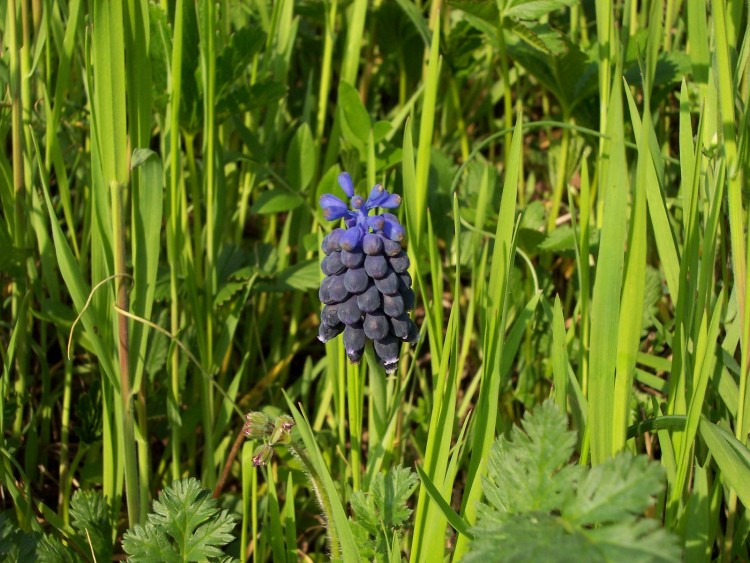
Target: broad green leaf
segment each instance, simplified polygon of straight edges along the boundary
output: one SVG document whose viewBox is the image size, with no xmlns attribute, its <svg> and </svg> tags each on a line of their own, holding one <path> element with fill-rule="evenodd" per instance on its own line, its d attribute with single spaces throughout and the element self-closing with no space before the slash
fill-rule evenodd
<svg viewBox="0 0 750 563">
<path fill-rule="evenodd" d="M 312 259 L 297 263 L 283 270 L 276 275 L 272 281 L 268 281 L 258 282 L 254 288 L 258 291 L 273 291 L 306 290 L 315 289 L 319 286 L 320 278 L 320 266 L 318 260 Z"/>
<path fill-rule="evenodd" d="M 579 0 L 508 0 L 505 5 L 502 15 L 503 17 L 530 20 L 536 20 L 552 11 L 571 6 L 579 2 Z"/>
<path fill-rule="evenodd" d="M 292 140 L 286 155 L 286 172 L 287 180 L 291 187 L 301 192 L 305 190 L 312 180 L 315 173 L 316 161 L 315 150 L 311 130 L 307 123 L 303 123 L 297 130 Z"/>
<path fill-rule="evenodd" d="M 338 94 L 338 108 L 342 119 L 341 120 L 342 131 L 346 140 L 359 149 L 362 154 L 364 154 L 364 148 L 367 143 L 371 127 L 371 119 L 360 98 L 358 91 L 352 85 L 342 80 L 339 85 Z"/>
<path fill-rule="evenodd" d="M 290 211 L 297 208 L 304 203 L 304 199 L 299 195 L 280 188 L 269 190 L 260 194 L 251 208 L 252 213 L 263 215 Z"/>
</svg>

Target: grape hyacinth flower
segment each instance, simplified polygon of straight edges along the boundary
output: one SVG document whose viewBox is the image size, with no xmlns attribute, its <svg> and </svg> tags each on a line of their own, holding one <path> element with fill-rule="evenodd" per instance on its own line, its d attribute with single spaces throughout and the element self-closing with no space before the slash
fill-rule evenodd
<svg viewBox="0 0 750 563">
<path fill-rule="evenodd" d="M 416 343 L 419 331 L 407 312 L 414 308 L 415 298 L 409 273 L 409 258 L 401 247 L 406 232 L 394 214 L 388 212 L 370 215 L 375 208 L 394 209 L 400 205 L 402 199 L 396 194 L 390 194 L 379 183 L 374 186 L 366 200 L 355 194 L 352 179 L 348 173 L 342 171 L 337 181 L 349 199 L 350 205 L 334 195 L 325 194 L 319 199 L 324 217 L 330 221 L 343 219 L 345 228 L 336 228 L 323 239 L 322 249 L 326 256 L 320 265 L 325 277 L 320 286 L 319 297 L 324 306 L 321 312 L 321 321 L 318 339 L 325 342 L 343 333 L 345 350 L 350 361 L 357 364 L 362 357 L 367 339 L 372 340 L 378 361 L 389 374 L 396 370 L 401 342 Z"/>
</svg>

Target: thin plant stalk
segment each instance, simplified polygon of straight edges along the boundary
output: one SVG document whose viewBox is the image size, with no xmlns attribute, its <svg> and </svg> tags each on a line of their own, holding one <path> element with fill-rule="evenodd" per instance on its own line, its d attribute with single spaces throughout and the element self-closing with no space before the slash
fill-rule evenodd
<svg viewBox="0 0 750 563">
<path fill-rule="evenodd" d="M 118 349 L 120 376 L 120 396 L 122 403 L 123 427 L 123 441 L 128 519 L 131 527 L 140 520 L 141 511 L 139 477 L 134 426 L 134 403 L 131 390 L 128 327 L 128 319 L 123 315 L 117 315 L 118 337 Z M 126 239 L 123 194 L 125 186 L 114 181 L 111 185 L 112 198 L 113 237 L 115 242 L 115 275 L 118 276 L 116 283 L 116 300 L 118 308 L 128 312 L 128 288 L 124 277 L 126 273 Z"/>
<path fill-rule="evenodd" d="M 175 7 L 174 24 L 174 32 L 172 46 L 169 119 L 169 156 L 170 160 L 168 192 L 169 204 L 169 213 L 167 219 L 166 235 L 168 259 L 170 266 L 170 325 L 172 334 L 178 334 L 180 325 L 179 277 L 181 270 L 182 226 L 180 192 L 181 167 L 180 150 L 180 112 L 182 72 L 183 20 L 184 0 L 177 0 Z M 180 478 L 180 424 L 174 419 L 170 425 L 171 472 L 173 481 Z M 171 400 L 175 406 L 180 404 L 180 387 L 179 376 L 180 364 L 178 347 L 174 346 L 169 360 Z"/>
<path fill-rule="evenodd" d="M 215 6 L 213 1 L 207 0 L 204 3 L 205 22 L 202 32 L 202 69 L 204 89 L 204 142 L 203 146 L 204 158 L 204 192 L 206 207 L 206 241 L 204 267 L 204 291 L 203 306 L 205 329 L 204 366 L 209 375 L 214 373 L 213 343 L 214 339 L 213 299 L 215 293 L 216 283 L 215 259 L 216 241 L 215 191 L 216 187 L 216 137 L 215 110 L 216 83 L 215 60 Z M 201 389 L 202 420 L 204 432 L 204 465 L 203 469 L 206 485 L 212 489 L 216 483 L 216 474 L 212 426 L 214 419 L 214 404 L 213 389 L 208 378 L 201 378 Z"/>
</svg>

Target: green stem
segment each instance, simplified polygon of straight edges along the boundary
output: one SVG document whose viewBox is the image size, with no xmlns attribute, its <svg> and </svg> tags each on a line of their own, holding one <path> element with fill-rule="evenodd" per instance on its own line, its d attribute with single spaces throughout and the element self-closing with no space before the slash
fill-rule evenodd
<svg viewBox="0 0 750 563">
<path fill-rule="evenodd" d="M 327 530 L 331 557 L 331 561 L 342 561 L 340 543 L 335 525 L 333 525 L 333 519 L 332 508 L 321 479 L 308 456 L 306 450 L 302 445 L 291 443 L 289 447 L 290 452 L 303 464 L 312 488 L 320 505 L 322 512 L 327 524 Z"/>
<path fill-rule="evenodd" d="M 124 467 L 129 522 L 130 528 L 140 521 L 140 501 L 139 482 L 134 425 L 134 408 L 130 381 L 128 319 L 125 315 L 117 315 L 118 335 L 118 349 L 120 373 L 120 396 L 122 400 Z M 123 196 L 125 186 L 113 180 L 110 184 L 112 199 L 113 236 L 115 248 L 115 270 L 117 290 L 116 299 L 118 308 L 128 312 L 128 301 L 127 286 L 124 277 L 126 273 L 126 238 Z"/>
<path fill-rule="evenodd" d="M 172 334 L 178 334 L 180 323 L 180 314 L 178 286 L 181 269 L 181 255 L 180 251 L 182 247 L 180 191 L 181 164 L 180 159 L 180 125 L 179 118 L 181 95 L 183 30 L 183 18 L 184 0 L 177 0 L 175 8 L 173 45 L 171 65 L 170 147 L 169 215 L 167 219 L 167 248 L 170 267 L 170 325 Z M 180 426 L 177 420 L 173 420 L 170 425 L 171 431 L 171 472 L 173 481 L 180 478 Z M 180 403 L 179 364 L 179 349 L 175 345 L 170 360 L 170 385 L 171 399 L 176 409 Z"/>
<path fill-rule="evenodd" d="M 570 128 L 564 128 L 562 132 L 562 137 L 560 151 L 560 157 L 558 162 L 552 201 L 547 223 L 547 232 L 554 230 L 559 213 L 563 193 L 567 179 L 568 154 L 569 150 L 570 132 Z M 566 111 L 563 117 L 563 121 L 567 124 L 569 117 Z"/>
<path fill-rule="evenodd" d="M 328 94 L 330 89 L 333 46 L 336 37 L 335 30 L 335 26 L 337 11 L 337 0 L 329 0 L 329 10 L 325 18 L 324 43 L 323 49 L 320 85 L 318 99 L 318 107 L 316 127 L 316 142 L 319 150 L 322 143 L 322 138 L 325 130 L 325 126 L 327 111 L 329 105 Z"/>
<path fill-rule="evenodd" d="M 69 446 L 70 424 L 70 410 L 72 394 L 72 361 L 65 359 L 64 365 L 63 400 L 62 402 L 60 440 L 60 456 L 59 477 L 60 487 L 58 497 L 58 514 L 62 517 L 65 524 L 69 524 L 69 497 L 70 485 Z"/>
<path fill-rule="evenodd" d="M 206 338 L 205 342 L 204 369 L 212 378 L 214 373 L 213 344 L 213 298 L 216 286 L 216 273 L 214 268 L 216 251 L 215 228 L 216 154 L 215 89 L 216 85 L 215 68 L 215 3 L 211 0 L 207 0 L 204 7 L 205 15 L 205 24 L 201 38 L 204 43 L 202 66 L 204 90 L 204 141 L 203 150 L 204 172 L 204 191 L 206 206 L 206 242 L 204 268 L 203 308 Z M 209 378 L 203 378 L 201 387 L 202 419 L 204 438 L 204 473 L 206 486 L 213 488 L 216 483 L 216 473 L 214 459 L 214 446 L 212 426 L 214 421 L 213 390 Z"/>
<path fill-rule="evenodd" d="M 9 17 L 10 72 L 12 159 L 14 206 L 13 243 L 17 249 L 25 248 L 25 234 L 26 234 L 24 206 L 26 194 L 23 155 L 24 139 L 22 135 L 23 125 L 22 67 L 22 52 L 24 48 L 20 43 L 17 26 L 17 12 L 15 0 L 10 0 L 8 5 Z M 13 425 L 13 433 L 17 438 L 21 434 L 24 410 L 21 398 L 25 395 L 27 370 L 25 366 L 26 348 L 26 338 L 18 338 L 16 346 L 16 368 L 17 378 L 15 383 L 16 401 L 16 413 Z M 12 288 L 12 318 L 18 323 L 15 330 L 22 334 L 26 333 L 26 315 L 22 313 L 22 302 L 26 289 L 25 276 L 14 277 Z"/>
<path fill-rule="evenodd" d="M 509 131 L 504 138 L 504 163 L 507 168 L 510 158 L 511 132 L 513 129 L 513 118 L 512 93 L 510 83 L 509 68 L 504 35 L 502 18 L 498 27 L 498 51 L 500 62 L 501 77 L 503 82 L 503 89 L 504 119 L 505 129 Z M 519 194 L 523 197 L 523 190 L 519 190 Z"/>
</svg>

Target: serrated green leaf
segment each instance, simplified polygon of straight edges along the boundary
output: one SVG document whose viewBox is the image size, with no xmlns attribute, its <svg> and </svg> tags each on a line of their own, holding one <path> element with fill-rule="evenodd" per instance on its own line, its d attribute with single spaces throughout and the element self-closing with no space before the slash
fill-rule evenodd
<svg viewBox="0 0 750 563">
<path fill-rule="evenodd" d="M 563 507 L 563 516 L 578 525 L 586 526 L 627 519 L 632 514 L 642 513 L 653 502 L 654 498 L 663 487 L 664 476 L 662 468 L 658 465 L 649 463 L 648 459 L 643 456 L 634 457 L 627 453 L 622 453 L 599 465 L 592 467 L 578 486 L 577 494 L 571 505 Z"/>
<path fill-rule="evenodd" d="M 175 482 L 160 493 L 159 497 L 153 504 L 153 511 L 148 517 L 148 523 L 144 526 L 136 525 L 134 529 L 127 532 L 123 539 L 123 547 L 133 561 L 199 561 L 223 556 L 222 547 L 234 539 L 231 531 L 234 526 L 234 517 L 225 510 L 220 511 L 210 491 L 201 487 L 197 479 L 189 478 Z"/>
<path fill-rule="evenodd" d="M 380 517 L 380 521 L 389 527 L 399 527 L 404 525 L 412 511 L 408 508 L 407 503 L 417 486 L 418 480 L 416 475 L 411 469 L 398 466 L 388 472 L 385 476 L 378 474 L 373 480 L 371 491 L 377 512 Z"/>
<path fill-rule="evenodd" d="M 352 495 L 351 504 L 355 518 L 352 522 L 356 541 L 361 550 L 360 555 L 379 562 L 388 560 L 392 538 L 406 522 L 412 512 L 406 504 L 416 488 L 418 482 L 416 474 L 410 469 L 399 466 L 385 474 L 375 473 L 369 491 L 357 491 Z"/>
<path fill-rule="evenodd" d="M 550 511 L 560 506 L 578 475 L 576 466 L 560 469 L 570 458 L 576 442 L 575 433 L 568 431 L 566 418 L 550 401 L 535 409 L 533 416 L 528 413 L 523 422 L 523 431 L 517 427 L 512 428 L 510 440 L 501 436 L 492 447 L 487 467 L 487 478 L 483 480 L 486 497 L 498 510 L 513 513 L 534 510 Z"/>
<path fill-rule="evenodd" d="M 137 563 L 141 562 L 145 563 L 151 561 L 160 561 L 165 563 L 180 562 L 181 559 L 172 546 L 166 534 L 151 523 L 147 523 L 145 526 L 137 525 L 132 529 L 127 532 L 123 538 L 122 544 L 124 551 L 129 555 L 128 560 Z"/>
<path fill-rule="evenodd" d="M 58 539 L 53 536 L 43 534 L 40 538 L 36 548 L 36 556 L 33 560 L 37 563 L 77 563 L 83 560 L 70 548 L 63 545 Z M 105 552 L 101 554 L 101 560 L 104 560 Z"/>
<path fill-rule="evenodd" d="M 96 555 L 104 560 L 111 559 L 113 550 L 112 541 L 112 531 L 105 499 L 100 491 L 86 491 L 78 490 L 72 497 L 69 510 L 73 527 L 78 530 L 86 543 L 90 543 L 92 549 Z"/>
<path fill-rule="evenodd" d="M 510 439 L 500 437 L 491 450 L 484 489 L 487 502 L 478 504 L 476 525 L 471 528 L 473 536 L 465 561 L 670 561 L 679 561 L 680 553 L 675 537 L 663 530 L 657 521 L 642 517 L 643 513 L 663 487 L 663 470 L 643 457 L 633 457 L 626 453 L 607 460 L 591 469 L 567 462 L 575 444 L 575 433 L 567 431 L 567 419 L 552 401 L 548 401 L 524 418 L 522 431 L 517 427 L 512 430 Z"/>
</svg>

